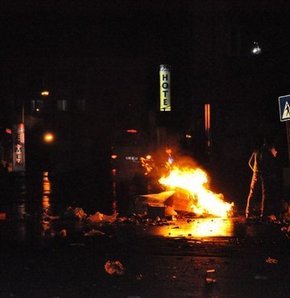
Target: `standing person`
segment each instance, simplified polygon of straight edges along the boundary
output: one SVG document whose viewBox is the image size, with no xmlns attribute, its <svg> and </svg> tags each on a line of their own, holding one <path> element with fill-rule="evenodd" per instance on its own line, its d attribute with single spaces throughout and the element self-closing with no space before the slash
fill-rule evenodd
<svg viewBox="0 0 290 298">
<path fill-rule="evenodd" d="M 269 208 L 273 199 L 273 190 L 276 188 L 272 186 L 275 182 L 276 168 L 275 163 L 275 159 L 277 155 L 277 150 L 275 146 L 271 145 L 264 144 L 259 150 L 255 150 L 252 154 L 248 162 L 249 166 L 253 172 L 247 202 L 245 214 L 247 219 L 250 215 L 253 210 L 253 200 L 258 198 L 259 193 L 260 195 L 260 205 L 258 210 L 260 218 L 263 218 L 264 215 L 270 211 Z"/>
</svg>

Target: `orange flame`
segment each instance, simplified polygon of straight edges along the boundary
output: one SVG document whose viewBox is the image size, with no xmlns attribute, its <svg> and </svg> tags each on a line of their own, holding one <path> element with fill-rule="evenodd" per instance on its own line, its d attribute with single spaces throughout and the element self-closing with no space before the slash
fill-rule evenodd
<svg viewBox="0 0 290 298">
<path fill-rule="evenodd" d="M 217 194 L 213 192 L 207 188 L 208 181 L 208 177 L 205 171 L 199 168 L 190 169 L 186 168 L 181 168 L 173 167 L 168 176 L 160 178 L 159 181 L 162 184 L 172 189 L 182 189 L 186 191 L 191 195 L 192 203 L 192 209 L 195 214 L 200 215 L 213 215 L 219 217 L 228 217 L 232 209 L 234 204 L 225 202 L 222 194 Z"/>
</svg>

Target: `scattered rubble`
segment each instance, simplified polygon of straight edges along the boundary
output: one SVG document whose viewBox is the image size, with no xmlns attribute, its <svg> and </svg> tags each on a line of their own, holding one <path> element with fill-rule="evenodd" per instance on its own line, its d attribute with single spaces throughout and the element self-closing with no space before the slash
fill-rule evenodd
<svg viewBox="0 0 290 298">
<path fill-rule="evenodd" d="M 183 230 L 184 225 L 202 228 L 203 219 L 208 218 L 204 216 L 197 217 L 195 213 L 191 213 L 186 210 L 176 210 L 177 203 L 174 203 L 174 192 L 165 192 L 158 194 L 146 195 L 137 197 L 134 203 L 134 208 L 129 216 L 120 216 L 116 209 L 110 214 L 107 214 L 97 211 L 93 214 L 88 214 L 83 208 L 69 206 L 59 217 L 48 213 L 45 213 L 41 220 L 42 228 L 42 234 L 48 241 L 54 238 L 71 240 L 75 242 L 75 236 L 88 238 L 111 237 L 117 231 L 116 227 L 130 225 L 141 226 L 142 230 L 146 230 L 151 231 L 151 227 L 164 228 L 164 234 L 171 238 L 182 236 L 180 237 L 192 238 L 196 237 L 192 230 Z M 249 230 L 243 230 L 244 225 L 249 229 L 261 226 L 272 225 L 275 231 L 280 230 L 282 238 L 289 239 L 290 233 L 289 221 L 272 216 L 263 222 L 251 221 L 246 221 L 244 216 L 237 216 L 234 221 L 239 230 L 239 233 L 249 233 Z M 270 258 L 265 262 L 274 264 L 274 260 Z M 207 230 L 212 223 L 211 222 L 206 225 Z"/>
<path fill-rule="evenodd" d="M 87 220 L 91 223 L 102 222 L 106 222 L 111 223 L 115 222 L 118 216 L 118 214 L 119 213 L 115 212 L 111 215 L 107 215 L 97 211 L 96 213 L 87 217 Z"/>
<path fill-rule="evenodd" d="M 123 265 L 120 261 L 116 260 L 109 260 L 105 263 L 104 267 L 105 271 L 109 274 L 112 275 L 123 275 L 125 271 L 125 269 Z"/>
<path fill-rule="evenodd" d="M 82 208 L 78 207 L 72 208 L 74 207 L 68 207 L 64 214 L 64 218 L 69 219 L 75 219 L 82 220 L 86 218 L 87 216 L 87 215 Z"/>
<path fill-rule="evenodd" d="M 105 233 L 99 230 L 93 229 L 89 231 L 84 233 L 84 236 L 87 237 L 101 236 L 105 235 Z"/>
<path fill-rule="evenodd" d="M 278 264 L 278 260 L 274 258 L 268 257 L 265 262 L 268 264 Z"/>
</svg>

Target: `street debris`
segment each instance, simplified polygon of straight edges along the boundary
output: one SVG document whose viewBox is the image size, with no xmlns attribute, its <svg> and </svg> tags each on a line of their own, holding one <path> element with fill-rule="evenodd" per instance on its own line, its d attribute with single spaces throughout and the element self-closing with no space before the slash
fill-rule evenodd
<svg viewBox="0 0 290 298">
<path fill-rule="evenodd" d="M 277 264 L 278 262 L 278 260 L 270 257 L 268 257 L 265 261 L 266 263 L 271 264 Z"/>
<path fill-rule="evenodd" d="M 82 220 L 86 218 L 87 216 L 87 215 L 83 209 L 79 207 L 74 207 L 76 208 L 69 206 L 71 207 L 68 207 L 64 214 L 64 218 L 69 219 L 75 219 Z"/>
<path fill-rule="evenodd" d="M 61 231 L 60 229 L 59 236 L 60 236 L 64 238 L 67 237 L 67 230 L 66 229 L 62 229 Z"/>
<path fill-rule="evenodd" d="M 259 280 L 268 280 L 268 277 L 263 275 L 256 275 L 255 274 L 254 279 Z"/>
<path fill-rule="evenodd" d="M 105 235 L 105 233 L 99 230 L 93 229 L 89 231 L 84 233 L 84 236 L 87 237 L 101 236 Z"/>
<path fill-rule="evenodd" d="M 105 263 L 104 268 L 105 270 L 108 274 L 113 275 L 123 275 L 125 271 L 125 269 L 123 265 L 120 261 L 116 260 L 115 261 L 109 260 Z"/>
<path fill-rule="evenodd" d="M 164 192 L 152 194 L 141 195 L 136 197 L 133 207 L 136 213 L 143 214 L 148 214 L 152 218 L 157 216 L 172 216 L 177 215 L 177 211 L 185 211 L 190 212 L 192 211 L 191 206 L 191 200 L 187 194 L 181 194 L 174 191 L 164 191 Z"/>
<path fill-rule="evenodd" d="M 81 247 L 85 246 L 85 244 L 80 242 L 76 242 L 68 244 L 73 247 Z"/>
<path fill-rule="evenodd" d="M 92 223 L 99 222 L 106 222 L 111 223 L 115 222 L 118 216 L 118 214 L 119 213 L 115 212 L 111 215 L 107 215 L 102 213 L 98 211 L 95 214 L 88 216 L 87 220 Z"/>
</svg>

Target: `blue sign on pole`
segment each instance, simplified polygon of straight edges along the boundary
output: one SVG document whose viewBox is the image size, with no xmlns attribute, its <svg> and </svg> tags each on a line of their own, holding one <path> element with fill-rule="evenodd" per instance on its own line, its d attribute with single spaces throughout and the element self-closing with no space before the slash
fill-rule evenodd
<svg viewBox="0 0 290 298">
<path fill-rule="evenodd" d="M 288 150 L 288 158 L 290 163 L 290 121 L 289 123 L 290 117 L 290 95 L 286 95 L 284 96 L 280 96 L 278 99 L 279 107 L 280 121 L 282 122 L 286 122 L 286 131 Z"/>
<path fill-rule="evenodd" d="M 290 95 L 283 95 L 285 96 L 280 96 L 278 99 L 279 106 L 279 110 L 280 120 L 281 122 L 288 121 L 290 120 Z"/>
</svg>

